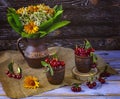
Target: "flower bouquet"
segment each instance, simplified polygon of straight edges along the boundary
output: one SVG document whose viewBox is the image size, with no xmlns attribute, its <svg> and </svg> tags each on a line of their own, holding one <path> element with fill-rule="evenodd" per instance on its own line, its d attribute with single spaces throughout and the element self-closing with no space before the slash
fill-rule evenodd
<svg viewBox="0 0 120 99">
<path fill-rule="evenodd" d="M 61 4 L 60 6 L 57 5 L 52 8 L 51 8 L 48 6 L 44 4 L 40 4 L 38 5 L 34 5 L 34 6 L 32 5 L 27 7 L 23 7 L 16 10 L 14 8 L 10 8 L 8 9 L 7 18 L 8 22 L 13 29 L 23 37 L 30 38 L 41 38 L 52 32 L 57 29 L 62 27 L 70 23 L 70 21 L 61 21 L 61 18 L 63 11 Z"/>
</svg>

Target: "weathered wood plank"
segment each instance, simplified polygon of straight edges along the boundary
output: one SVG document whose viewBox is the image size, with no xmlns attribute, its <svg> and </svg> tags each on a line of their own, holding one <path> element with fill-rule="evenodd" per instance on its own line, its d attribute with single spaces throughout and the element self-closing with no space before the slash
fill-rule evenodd
<svg viewBox="0 0 120 99">
<path fill-rule="evenodd" d="M 120 17 L 119 19 L 120 14 L 119 12 L 120 8 L 119 6 L 115 6 L 116 3 L 120 4 L 119 3 L 119 1 L 114 2 L 112 1 L 107 2 L 103 3 L 105 2 L 100 2 L 100 5 L 94 6 L 96 7 L 92 6 L 91 5 L 91 9 L 87 6 L 86 8 L 82 7 L 78 7 L 74 6 L 77 4 L 80 6 L 79 3 L 84 2 L 86 1 L 84 0 L 67 0 L 59 1 L 61 0 L 56 1 L 56 0 L 51 1 L 47 0 L 43 1 L 45 0 L 39 0 L 41 1 L 36 0 L 32 1 L 32 0 L 28 2 L 29 1 L 23 0 L 18 1 L 14 0 L 12 3 L 10 0 L 8 0 L 8 3 L 12 4 L 11 5 L 11 7 L 19 8 L 20 7 L 29 5 L 34 4 L 36 4 L 40 3 L 45 2 L 50 5 L 52 4 L 53 5 L 62 3 L 63 5 L 64 10 L 65 10 L 63 18 L 66 19 L 71 20 L 71 21 L 73 25 L 87 23 L 108 24 L 119 24 L 120 22 Z M 5 19 L 7 18 L 5 16 L 6 12 L 6 7 L 5 7 L 1 10 L 2 14 L 1 16 L 2 18 L 0 20 L 2 21 L 6 21 Z M 69 6 L 69 8 L 65 8 L 68 6 Z M 111 2 L 113 3 L 110 3 Z M 87 8 L 89 9 L 86 9 Z"/>
<path fill-rule="evenodd" d="M 104 49 L 102 50 L 107 49 L 105 50 L 114 49 L 119 49 L 120 47 L 120 42 L 119 44 L 120 40 L 119 36 L 117 39 L 117 37 L 111 38 L 98 38 L 94 37 L 96 38 L 87 38 L 91 43 L 95 49 Z M 46 45 L 49 47 L 54 46 L 61 46 L 71 48 L 75 48 L 76 43 L 77 45 L 81 45 L 79 44 L 83 43 L 83 39 L 85 38 L 79 38 L 79 37 L 75 39 L 76 38 L 72 38 L 72 37 L 68 39 L 69 38 L 58 38 L 56 37 L 52 38 L 52 36 L 49 40 L 49 41 L 50 42 L 46 41 Z M 17 38 L 11 38 L 7 40 L 0 40 L 0 50 L 5 50 L 10 49 L 8 50 L 12 49 L 16 49 L 16 44 Z"/>
<path fill-rule="evenodd" d="M 37 97 L 33 96 L 35 97 L 21 98 L 24 99 L 41 99 L 39 98 L 44 99 L 120 99 L 120 96 L 78 96 L 68 97 L 70 96 L 64 97 L 60 96 L 56 97 Z"/>
<path fill-rule="evenodd" d="M 58 30 L 53 33 L 59 36 L 56 37 L 62 38 L 64 37 L 69 38 L 69 36 L 74 38 L 79 37 L 87 37 L 85 38 L 90 37 L 108 37 L 119 36 L 120 34 L 120 26 L 112 27 L 114 26 L 104 26 L 106 25 L 102 26 L 92 25 L 93 26 L 87 25 L 83 25 L 85 26 L 67 26 Z M 19 37 L 17 33 L 13 31 L 13 29 L 11 27 L 1 26 L 2 29 L 0 29 L 0 39 L 4 39 L 17 38 Z"/>
</svg>

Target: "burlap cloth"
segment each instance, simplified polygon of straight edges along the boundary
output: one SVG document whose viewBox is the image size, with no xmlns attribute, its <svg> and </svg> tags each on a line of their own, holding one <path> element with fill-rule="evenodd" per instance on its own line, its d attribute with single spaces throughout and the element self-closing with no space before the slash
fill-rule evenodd
<svg viewBox="0 0 120 99">
<path fill-rule="evenodd" d="M 66 64 L 65 74 L 65 78 L 62 84 L 60 85 L 52 85 L 48 83 L 44 69 L 34 69 L 29 67 L 26 62 L 22 56 L 20 52 L 16 51 L 6 51 L 0 52 L 0 81 L 2 84 L 4 90 L 7 96 L 13 98 L 20 98 L 35 95 L 45 92 L 49 90 L 55 89 L 61 87 L 65 85 L 70 85 L 72 83 L 79 82 L 81 81 L 76 80 L 72 77 L 72 73 L 71 70 L 75 65 L 74 52 L 73 50 L 69 48 L 57 47 L 48 48 L 50 53 L 56 52 L 61 60 L 64 60 Z M 7 66 L 10 62 L 13 59 L 15 63 L 19 64 L 23 71 L 23 78 L 21 79 L 20 80 L 12 78 L 7 77 L 7 74 L 6 76 L 5 72 L 8 68 Z M 37 89 L 27 89 L 23 87 L 23 79 L 26 75 L 30 75 L 38 77 L 40 81 L 41 87 Z M 98 57 L 98 67 L 100 70 L 101 72 L 104 68 L 105 64 L 106 64 L 102 58 Z M 115 74 L 116 72 L 115 70 L 110 67 L 109 66 L 108 70 L 110 73 Z"/>
</svg>

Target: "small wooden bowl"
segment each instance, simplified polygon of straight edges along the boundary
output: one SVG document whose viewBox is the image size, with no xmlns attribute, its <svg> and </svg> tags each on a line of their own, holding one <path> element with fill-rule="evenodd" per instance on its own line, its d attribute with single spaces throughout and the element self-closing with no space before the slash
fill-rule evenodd
<svg viewBox="0 0 120 99">
<path fill-rule="evenodd" d="M 99 75 L 98 69 L 97 68 L 93 69 L 92 69 L 87 73 L 82 73 L 78 71 L 76 67 L 73 67 L 72 72 L 74 78 L 81 81 L 87 81 L 88 79 L 88 77 L 92 76 Z"/>
</svg>

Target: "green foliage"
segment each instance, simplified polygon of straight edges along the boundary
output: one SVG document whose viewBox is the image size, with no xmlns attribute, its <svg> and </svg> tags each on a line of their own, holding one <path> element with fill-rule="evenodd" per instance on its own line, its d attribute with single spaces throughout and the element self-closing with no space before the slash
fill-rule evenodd
<svg viewBox="0 0 120 99">
<path fill-rule="evenodd" d="M 11 73 L 14 73 L 13 68 L 14 62 L 10 62 L 8 65 L 8 68 Z"/>
<path fill-rule="evenodd" d="M 97 62 L 97 58 L 96 53 L 95 55 L 92 51 L 90 54 L 90 57 L 91 55 L 93 59 L 93 63 L 96 63 Z"/>
<path fill-rule="evenodd" d="M 86 39 L 85 42 L 85 49 L 92 48 L 92 47 L 89 41 Z"/>
<path fill-rule="evenodd" d="M 54 74 L 52 67 L 51 68 L 50 64 L 46 63 L 45 61 L 41 61 L 42 66 L 47 67 L 47 68 L 46 72 L 50 71 L 51 76 L 55 75 Z"/>
</svg>

